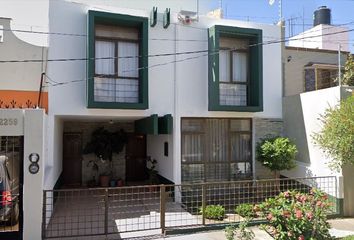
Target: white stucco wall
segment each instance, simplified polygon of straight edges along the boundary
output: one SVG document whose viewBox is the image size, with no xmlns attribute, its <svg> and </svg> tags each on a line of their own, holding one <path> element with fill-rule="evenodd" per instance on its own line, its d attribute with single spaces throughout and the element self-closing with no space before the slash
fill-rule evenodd
<svg viewBox="0 0 354 240">
<path fill-rule="evenodd" d="M 147 155 L 152 157 L 150 158 L 158 160 L 157 161 L 157 168 L 158 174 L 171 181 L 174 179 L 172 165 L 173 167 L 173 139 L 172 135 L 169 135 L 166 134 L 162 135 L 147 135 Z M 164 156 L 164 143 L 167 142 L 168 144 L 168 156 Z"/>
<path fill-rule="evenodd" d="M 342 51 L 349 51 L 349 45 L 348 43 L 349 39 L 349 35 L 348 28 L 344 27 L 336 26 L 332 25 L 320 24 L 304 32 L 289 39 L 288 46 L 297 47 L 333 50 L 338 50 L 338 45 L 340 42 Z"/>
<path fill-rule="evenodd" d="M 86 106 L 86 61 L 49 62 L 47 75 L 56 82 L 69 82 L 75 80 L 83 80 L 49 88 L 49 115 L 75 118 L 96 117 L 126 118 L 135 119 L 156 114 L 160 116 L 167 114 L 173 114 L 173 140 L 170 144 L 173 148 L 173 167 L 169 165 L 170 170 L 165 169 L 168 165 L 161 166 L 162 170 L 166 171 L 166 176 L 170 177 L 173 170 L 173 182 L 180 183 L 180 117 L 248 117 L 281 118 L 282 114 L 281 96 L 282 92 L 281 59 L 281 48 L 280 43 L 263 45 L 263 99 L 264 111 L 257 113 L 215 112 L 208 112 L 208 58 L 206 53 L 159 57 L 149 57 L 149 110 L 89 109 Z M 149 27 L 149 54 L 171 53 L 189 51 L 208 50 L 208 28 L 216 24 L 241 27 L 263 29 L 263 35 L 266 40 L 270 38 L 279 39 L 281 35 L 280 29 L 278 26 L 230 20 L 211 19 L 201 16 L 198 22 L 185 26 L 178 22 L 175 12 L 181 9 L 188 10 L 194 10 L 192 6 L 188 9 L 176 6 L 172 9 L 171 24 L 166 30 L 162 26 L 162 12 L 166 3 L 153 2 L 159 8 L 158 22 L 155 27 Z M 49 26 L 50 32 L 62 32 L 86 35 L 87 21 L 87 13 L 89 9 L 100 11 L 111 11 L 117 13 L 140 16 L 149 17 L 151 8 L 136 10 L 113 7 L 108 5 L 104 7 L 78 3 L 73 3 L 62 1 L 51 1 L 49 11 L 50 22 Z M 86 37 L 74 36 L 66 36 L 50 35 L 49 40 L 50 48 L 48 53 L 49 59 L 62 58 L 86 58 Z M 161 139 L 157 139 L 154 144 L 151 138 L 150 145 L 158 145 Z M 54 155 L 54 144 L 49 151 L 49 155 Z M 59 159 L 57 156 L 52 159 Z M 195 59 L 184 60 L 187 58 Z"/>
<path fill-rule="evenodd" d="M 22 195 L 23 213 L 23 240 L 41 239 L 42 207 L 42 202 L 44 171 L 44 167 L 46 163 L 45 134 L 46 136 L 46 116 L 43 109 L 29 109 L 25 110 L 19 109 L 0 109 L 0 118 L 5 119 L 17 119 L 17 125 L 0 125 L 0 136 L 24 136 L 23 163 L 23 191 Z M 39 172 L 35 174 L 31 174 L 28 169 L 30 164 L 29 157 L 30 153 L 37 153 L 39 156 Z"/>
<path fill-rule="evenodd" d="M 305 177 L 328 176 L 337 176 L 337 197 L 343 198 L 342 173 L 333 171 L 328 168 L 328 163 L 331 159 L 324 155 L 321 149 L 313 143 L 312 135 L 316 132 L 319 132 L 322 126 L 319 118 L 329 106 L 336 106 L 341 98 L 341 91 L 339 86 L 305 93 L 297 95 L 285 97 L 283 101 L 284 117 L 284 130 L 285 136 L 289 137 L 297 146 L 299 153 L 297 156 L 297 167 L 289 171 L 283 171 L 282 174 L 288 177 Z"/>
</svg>

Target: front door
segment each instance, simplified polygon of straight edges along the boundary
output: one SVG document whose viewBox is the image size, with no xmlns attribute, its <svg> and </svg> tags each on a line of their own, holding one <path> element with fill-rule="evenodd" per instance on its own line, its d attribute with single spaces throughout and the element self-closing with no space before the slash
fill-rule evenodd
<svg viewBox="0 0 354 240">
<path fill-rule="evenodd" d="M 81 185 L 82 161 L 82 137 L 81 133 L 64 133 L 63 138 L 63 183 L 65 187 L 73 187 Z"/>
<path fill-rule="evenodd" d="M 22 239 L 23 219 L 22 201 L 23 185 L 23 137 L 15 136 L 0 136 L 0 239 Z"/>
<path fill-rule="evenodd" d="M 147 178 L 146 169 L 146 137 L 147 136 L 143 135 L 132 134 L 128 136 L 128 141 L 126 147 L 126 180 L 129 181 L 139 181 L 144 180 Z"/>
</svg>

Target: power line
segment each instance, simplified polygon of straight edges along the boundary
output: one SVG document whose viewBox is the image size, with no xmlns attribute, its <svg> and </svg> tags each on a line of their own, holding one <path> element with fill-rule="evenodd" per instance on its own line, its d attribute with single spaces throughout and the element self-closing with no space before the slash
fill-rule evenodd
<svg viewBox="0 0 354 240">
<path fill-rule="evenodd" d="M 117 59 L 115 58 L 122 59 L 136 58 L 145 57 L 160 57 L 169 56 L 184 55 L 200 53 L 209 52 L 208 48 L 207 50 L 191 51 L 182 52 L 174 53 L 170 53 L 156 54 L 144 56 L 129 56 L 115 57 L 83 58 L 72 58 L 50 59 L 44 60 L 40 59 L 36 59 L 14 60 L 0 60 L 0 63 L 13 63 L 36 62 L 56 62 L 77 61 L 98 60 L 102 60 Z M 267 45 L 274 44 L 291 41 L 307 39 L 316 37 L 333 35 L 341 33 L 351 32 L 354 31 L 354 29 L 348 29 L 350 30 L 346 30 L 335 32 L 323 34 L 311 36 L 294 38 L 286 38 L 278 40 L 277 39 L 258 43 L 248 45 L 248 47 L 252 47 L 262 45 Z"/>
</svg>

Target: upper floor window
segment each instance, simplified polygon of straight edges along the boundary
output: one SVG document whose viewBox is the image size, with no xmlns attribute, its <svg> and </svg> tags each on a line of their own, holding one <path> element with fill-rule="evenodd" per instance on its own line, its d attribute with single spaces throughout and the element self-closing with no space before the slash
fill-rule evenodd
<svg viewBox="0 0 354 240">
<path fill-rule="evenodd" d="M 96 25 L 95 34 L 95 59 L 94 97 L 95 101 L 102 102 L 139 103 L 139 52 L 138 31 L 133 28 L 125 28 L 114 26 Z"/>
<path fill-rule="evenodd" d="M 209 111 L 242 111 L 253 112 L 262 111 L 263 107 L 262 72 L 262 43 L 262 31 L 258 29 L 251 29 L 216 25 L 209 29 Z"/>
<path fill-rule="evenodd" d="M 331 87 L 339 85 L 338 84 L 337 80 L 338 78 L 338 68 L 336 65 L 332 64 L 318 64 L 310 63 L 305 66 L 304 73 L 304 77 L 305 91 L 310 91 L 322 89 Z"/>
<path fill-rule="evenodd" d="M 248 46 L 249 44 L 247 40 L 241 40 L 229 38 L 220 38 L 219 65 L 219 80 L 220 82 L 219 87 L 220 101 L 220 105 L 243 106 L 247 106 L 248 77 L 248 59 L 249 61 L 248 52 Z"/>
<path fill-rule="evenodd" d="M 129 109 L 148 109 L 148 103 L 148 19 L 143 17 L 138 17 L 127 15 L 93 11 L 89 11 L 88 32 L 88 82 L 87 86 L 88 108 L 106 108 Z"/>
</svg>

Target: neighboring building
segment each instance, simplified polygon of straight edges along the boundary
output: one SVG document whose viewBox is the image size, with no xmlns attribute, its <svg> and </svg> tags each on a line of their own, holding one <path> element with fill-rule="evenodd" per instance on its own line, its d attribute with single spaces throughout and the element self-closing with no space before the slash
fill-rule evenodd
<svg viewBox="0 0 354 240">
<path fill-rule="evenodd" d="M 284 57 L 285 61 L 284 66 L 284 96 L 289 96 L 311 91 L 337 86 L 338 86 L 338 51 L 297 47 L 292 47 L 286 46 L 284 52 Z M 341 52 L 341 63 L 342 69 L 343 71 L 348 52 Z"/>
<path fill-rule="evenodd" d="M 9 227 L 0 222 L 0 239 L 20 239 L 24 236 L 34 236 L 27 239 L 41 239 L 36 236 L 40 236 L 41 214 L 42 203 L 40 199 L 43 191 L 44 162 L 46 161 L 45 141 L 46 137 L 46 118 L 45 113 L 48 109 L 48 93 L 44 87 L 40 94 L 41 79 L 42 73 L 46 71 L 47 47 L 31 45 L 19 39 L 11 29 L 11 18 L 0 18 L 0 133 L 0 158 L 5 161 L 8 173 L 9 189 L 4 192 L 5 179 L 2 171 L 0 175 L 1 188 L 0 195 L 1 202 L 0 221 L 8 219 Z M 32 166 L 30 158 L 34 153 L 41 157 L 35 165 L 40 167 L 36 174 L 31 174 L 28 167 Z M 3 206 L 5 198 L 12 199 L 11 215 L 6 215 Z M 21 62 L 24 60 L 38 60 L 34 62 Z"/>
<path fill-rule="evenodd" d="M 341 46 L 341 50 L 348 52 L 349 50 L 349 32 L 347 27 L 341 26 L 331 25 L 331 10 L 325 6 L 321 6 L 314 13 L 314 26 L 310 29 L 304 32 L 290 38 L 289 41 L 288 46 L 295 47 L 306 48 L 321 49 L 338 51 L 339 47 L 339 43 Z"/>
<path fill-rule="evenodd" d="M 346 43 L 348 38 L 348 33 L 331 34 L 340 30 L 342 28 L 330 25 L 330 11 L 326 8 L 322 7 L 315 12 L 315 27 L 290 39 L 289 46 L 286 46 L 283 52 L 284 68 L 284 88 L 283 109 L 284 135 L 294 141 L 298 149 L 297 160 L 297 167 L 290 171 L 285 171 L 281 173 L 287 177 L 337 176 L 337 196 L 339 200 L 341 213 L 351 217 L 354 213 L 352 184 L 353 180 L 348 167 L 342 171 L 337 173 L 330 170 L 327 164 L 331 159 L 324 155 L 323 151 L 314 143 L 312 137 L 314 133 L 320 131 L 321 125 L 320 116 L 324 114 L 327 108 L 336 106 L 340 101 L 353 94 L 353 87 L 338 87 L 338 71 L 338 41 Z M 347 56 L 348 52 L 341 52 L 340 63 L 343 69 Z M 327 13 L 326 18 L 318 18 L 318 11 L 324 11 Z M 344 44 L 342 50 L 348 51 L 348 46 Z M 308 36 L 325 34 L 322 36 L 307 38 Z M 293 40 L 297 38 L 305 38 L 300 40 Z M 322 19 L 326 24 L 321 24 Z"/>
</svg>

